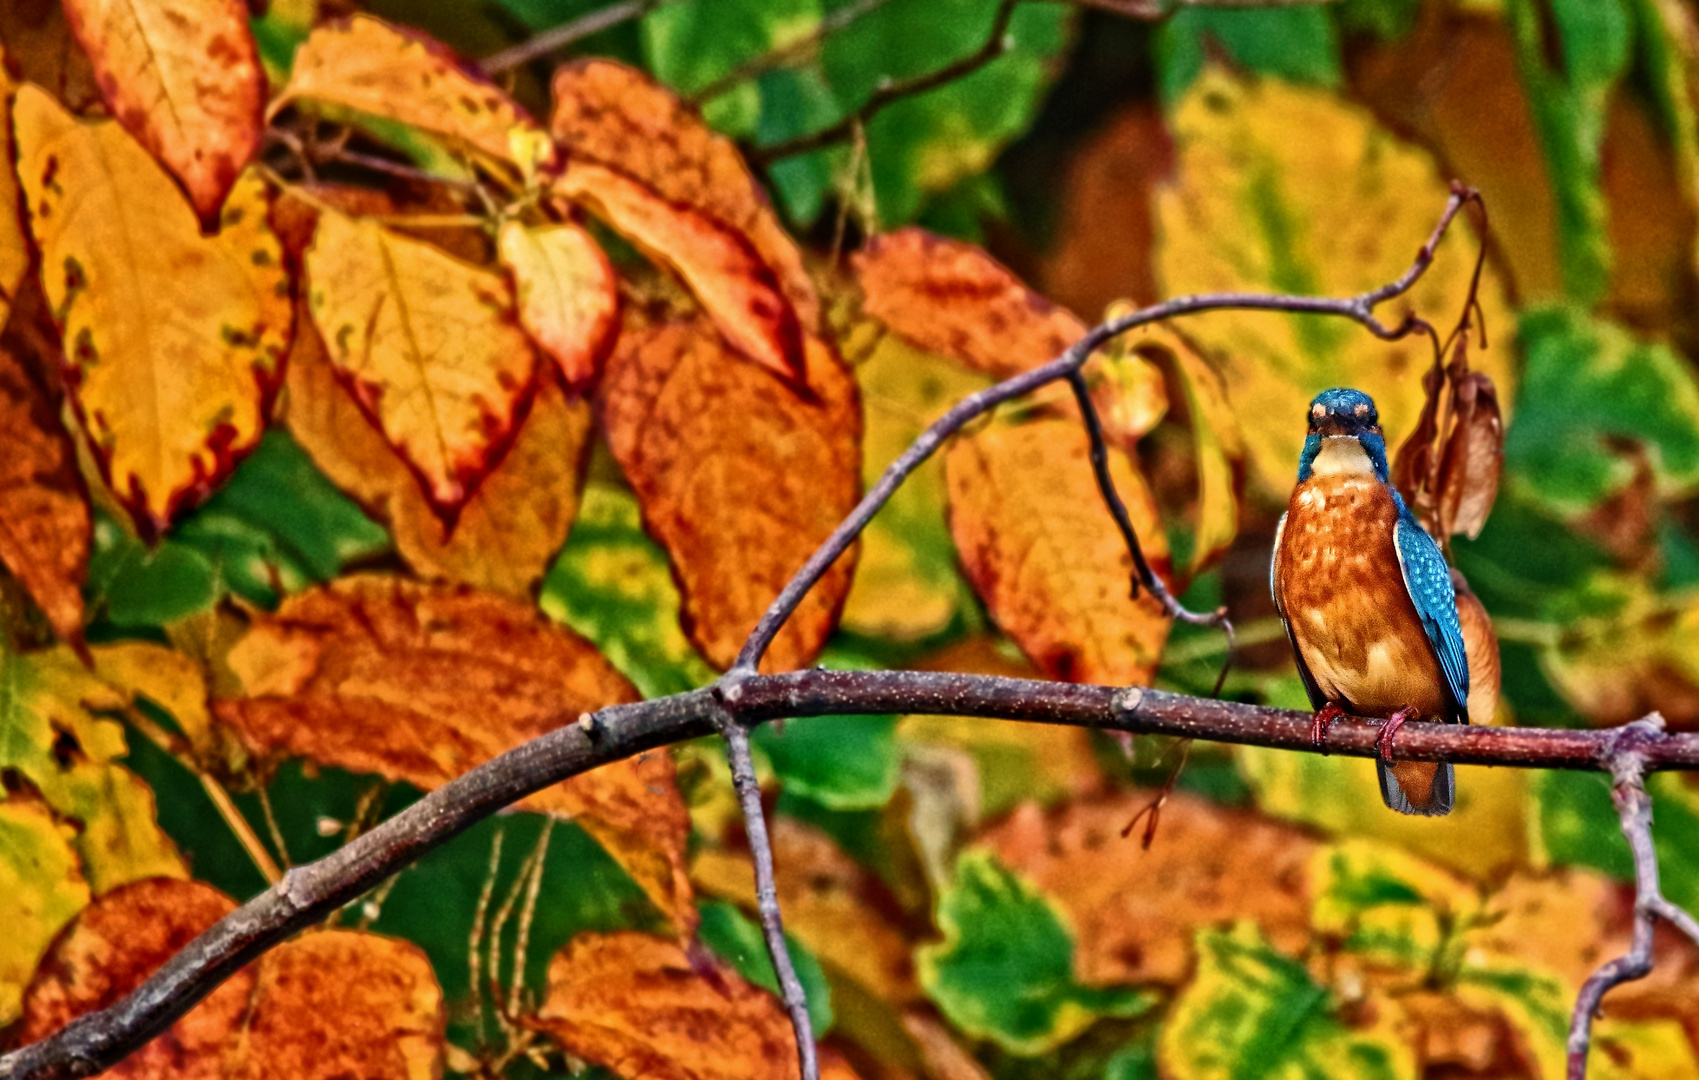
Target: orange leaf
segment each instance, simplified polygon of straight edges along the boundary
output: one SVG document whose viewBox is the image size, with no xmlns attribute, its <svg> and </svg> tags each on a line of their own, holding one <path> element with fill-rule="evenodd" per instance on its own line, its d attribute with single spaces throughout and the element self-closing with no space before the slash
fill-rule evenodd
<svg viewBox="0 0 1699 1080">
<path fill-rule="evenodd" d="M 800 1074 L 793 1030 L 777 999 L 712 961 L 691 957 L 677 943 L 634 932 L 578 935 L 551 960 L 548 996 L 532 1024 L 554 1036 L 571 1055 L 597 1063 L 630 1080 L 792 1080 Z"/>
<path fill-rule="evenodd" d="M 943 355 L 1001 380 L 1054 360 L 1088 330 L 1074 315 L 1027 288 L 1017 277 L 979 248 L 911 227 L 873 238 L 852 260 L 864 297 L 864 310 L 914 346 Z"/>
<path fill-rule="evenodd" d="M 25 995 L 21 1040 L 32 1043 L 56 1031 L 78 1015 L 115 1004 L 200 933 L 237 906 L 230 898 L 205 883 L 154 877 L 125 885 L 100 896 L 61 932 L 42 961 Z M 240 971 L 168 1028 L 104 1075 L 118 1077 L 222 1080 L 221 1050 L 239 1033 L 255 983 L 252 967 Z"/>
<path fill-rule="evenodd" d="M 182 196 L 149 156 L 115 122 L 80 122 L 37 88 L 26 86 L 17 95 L 14 114 L 21 177 L 42 264 L 47 295 L 68 347 L 66 379 L 83 429 L 112 488 L 147 534 L 162 531 L 176 512 L 215 487 L 261 434 L 265 406 L 288 342 L 292 320 L 289 283 L 277 239 L 268 229 L 264 186 L 252 173 L 243 176 L 225 203 L 220 233 L 204 238 Z"/>
<path fill-rule="evenodd" d="M 795 310 L 780 290 L 771 270 L 741 234 L 688 205 L 671 202 L 617 169 L 586 162 L 572 162 L 554 184 L 553 191 L 562 198 L 582 204 L 654 260 L 671 268 L 682 278 L 732 347 L 786 378 L 802 379 L 804 339 Z"/>
<path fill-rule="evenodd" d="M 1127 598 L 1132 560 L 1092 478 L 1086 435 L 1076 422 L 1058 417 L 1020 424 L 998 423 L 956 441 L 945 456 L 951 527 L 965 570 L 997 622 L 1049 677 L 1118 685 L 1143 684 L 1154 675 L 1170 622 L 1144 589 L 1136 601 Z M 1168 548 L 1154 502 L 1144 480 L 1119 450 L 1110 448 L 1111 473 L 1153 570 L 1167 576 Z"/>
<path fill-rule="evenodd" d="M 611 450 L 638 493 L 646 529 L 665 547 L 683 592 L 682 622 L 687 635 L 711 663 L 727 668 L 765 608 L 856 502 L 859 485 L 860 408 L 854 382 L 830 345 L 810 337 L 806 382 L 815 395 L 809 400 L 769 371 L 736 361 L 704 320 L 649 323 L 630 311 L 603 380 L 598 403 Z M 852 577 L 853 557 L 845 557 L 829 570 L 777 637 L 766 661 L 775 670 L 796 668 L 814 658 L 834 626 Z"/>
<path fill-rule="evenodd" d="M 426 497 L 444 520 L 451 522 L 511 441 L 536 371 L 530 342 L 514 322 L 510 292 L 504 278 L 371 222 L 328 210 L 321 213 L 314 240 L 305 257 L 314 319 L 336 365 L 367 414 L 421 479 Z"/>
<path fill-rule="evenodd" d="M 55 397 L 42 383 L 45 367 L 58 362 L 58 356 L 29 355 L 33 341 L 52 342 L 51 325 L 39 325 L 31 340 L 12 329 L 0 338 L 0 431 L 6 432 L 7 450 L 0 458 L 0 560 L 29 591 L 62 641 L 78 645 L 82 639 L 83 605 L 81 586 L 86 573 L 91 541 L 90 511 L 73 446 L 63 426 Z M 48 319 L 38 305 L 16 307 L 13 319 Z"/>
<path fill-rule="evenodd" d="M 288 85 L 270 107 L 272 116 L 290 103 L 309 102 L 328 107 L 331 113 L 357 112 L 401 123 L 438 136 L 454 147 L 529 169 L 548 162 L 518 160 L 513 134 L 539 136 L 523 140 L 529 149 L 547 147 L 539 127 L 504 91 L 466 69 L 447 48 L 417 33 L 400 30 L 374 17 L 362 14 L 318 27 L 297 50 Z"/>
<path fill-rule="evenodd" d="M 605 254 L 586 231 L 570 222 L 532 228 L 510 220 L 499 232 L 498 256 L 515 281 L 519 323 L 557 364 L 569 388 L 581 391 L 593 381 L 618 329 L 619 299 L 615 274 Z"/>
<path fill-rule="evenodd" d="M 260 142 L 265 83 L 243 0 L 66 0 L 65 9 L 74 33 L 90 57 L 103 98 L 119 123 L 180 181 L 203 224 L 215 225 L 220 207 Z"/>
<path fill-rule="evenodd" d="M 696 111 L 641 71 L 608 59 L 588 59 L 557 68 L 553 83 L 554 105 L 550 128 L 570 158 L 591 160 L 615 167 L 671 203 L 692 208 L 743 235 L 772 272 L 807 334 L 818 329 L 819 303 L 797 247 L 780 224 L 765 195 L 732 142 L 708 129 Z"/>
<path fill-rule="evenodd" d="M 260 754 L 285 754 L 434 789 L 480 763 L 594 709 L 638 699 L 635 690 L 587 641 L 545 619 L 532 606 L 464 588 L 428 585 L 377 576 L 354 576 L 288 599 L 275 615 L 261 616 L 227 659 L 248 696 L 215 701 L 215 710 Z M 678 926 L 694 925 L 682 855 L 689 822 L 666 754 L 611 764 L 533 795 L 526 806 L 580 821 L 592 835 L 624 838 L 609 850 Z"/>
<path fill-rule="evenodd" d="M 0 325 L 4 324 L 21 282 L 30 264 L 31 258 L 24 226 L 17 173 L 13 168 L 0 168 Z M 12 134 L 12 101 L 16 87 L 5 67 L 6 55 L 0 51 L 0 117 L 0 145 L 10 146 Z"/>
<path fill-rule="evenodd" d="M 1192 942 L 1196 929 L 1235 919 L 1253 919 L 1278 948 L 1296 952 L 1310 941 L 1310 900 L 1303 882 L 1316 843 L 1298 828 L 1271 822 L 1247 811 L 1223 808 L 1183 792 L 1172 795 L 1163 808 L 1153 847 L 1141 852 L 1137 834 L 1123 841 L 1118 834 L 1156 795 L 1150 791 L 1131 791 L 1074 803 L 1049 813 L 1028 802 L 979 839 L 1004 862 L 1062 905 L 1077 933 L 1075 968 L 1084 983 L 1101 986 L 1148 982 L 1180 985 L 1193 969 Z"/>
</svg>

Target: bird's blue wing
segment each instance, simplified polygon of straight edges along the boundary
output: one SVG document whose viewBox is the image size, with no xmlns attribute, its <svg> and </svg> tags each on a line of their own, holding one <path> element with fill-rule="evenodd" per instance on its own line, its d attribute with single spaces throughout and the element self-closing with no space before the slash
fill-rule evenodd
<svg viewBox="0 0 1699 1080">
<path fill-rule="evenodd" d="M 1468 724 L 1467 703 L 1470 684 L 1468 664 L 1449 568 L 1437 544 L 1414 519 L 1400 499 L 1400 512 L 1395 531 L 1395 544 L 1406 589 L 1417 611 L 1442 672 L 1455 719 Z"/>
</svg>

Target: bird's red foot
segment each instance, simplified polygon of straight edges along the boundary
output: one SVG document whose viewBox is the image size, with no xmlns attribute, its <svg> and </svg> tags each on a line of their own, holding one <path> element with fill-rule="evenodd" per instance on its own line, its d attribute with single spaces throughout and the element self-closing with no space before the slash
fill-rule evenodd
<svg viewBox="0 0 1699 1080">
<path fill-rule="evenodd" d="M 1324 746 L 1328 730 L 1334 722 L 1346 716 L 1345 712 L 1337 703 L 1329 701 L 1314 714 L 1310 730 L 1310 739 L 1313 745 L 1319 748 Z"/>
<path fill-rule="evenodd" d="M 1397 732 L 1405 722 L 1416 717 L 1417 711 L 1412 707 L 1406 707 L 1398 710 L 1388 717 L 1375 741 L 1375 745 L 1382 760 L 1390 765 L 1394 760 L 1393 741 Z"/>
</svg>

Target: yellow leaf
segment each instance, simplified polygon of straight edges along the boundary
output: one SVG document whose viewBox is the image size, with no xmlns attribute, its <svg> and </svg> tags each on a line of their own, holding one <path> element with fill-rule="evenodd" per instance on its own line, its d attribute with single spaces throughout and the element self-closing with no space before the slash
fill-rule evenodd
<svg viewBox="0 0 1699 1080">
<path fill-rule="evenodd" d="M 64 7 L 75 35 L 89 55 L 108 108 L 129 133 L 179 179 L 203 223 L 216 222 L 220 206 L 260 141 L 265 83 L 244 2 L 236 0 L 69 0 Z"/>
<path fill-rule="evenodd" d="M 48 297 L 66 344 L 67 382 L 83 429 L 106 477 L 145 533 L 158 534 L 178 511 L 215 487 L 256 442 L 263 428 L 262 406 L 279 373 L 292 322 L 289 285 L 278 242 L 269 229 L 264 185 L 254 174 L 243 176 L 224 205 L 219 234 L 204 238 L 184 198 L 148 155 L 113 121 L 79 121 L 40 90 L 26 85 L 17 95 L 14 112 L 20 171 Z"/>
<path fill-rule="evenodd" d="M 500 231 L 497 248 L 501 262 L 515 280 L 519 322 L 543 350 L 555 360 L 569 388 L 580 391 L 593 380 L 618 328 L 619 301 L 616 276 L 605 254 L 585 230 L 568 222 L 535 228 L 509 221 Z"/>
<path fill-rule="evenodd" d="M 1085 432 L 1072 418 L 1049 417 L 1026 422 L 998 422 L 957 440 L 945 454 L 951 527 L 964 568 L 995 619 L 1047 676 L 1066 680 L 1131 686 L 1148 682 L 1158 664 L 1171 622 L 1146 589 L 1130 599 L 1131 557 L 1093 479 Z M 1156 573 L 1167 574 L 1169 552 L 1153 498 L 1143 478 L 1119 450 L 1110 450 L 1110 470 L 1149 561 Z"/>
<path fill-rule="evenodd" d="M 41 957 L 58 931 L 89 902 L 90 894 L 66 835 L 43 805 L 15 795 L 0 802 L 0 895 L 6 898 L 6 933 L 0 937 L 0 1025 L 8 1025 L 19 1016 L 23 993 Z"/>
<path fill-rule="evenodd" d="M 19 285 L 30 264 L 30 257 L 20 202 L 20 190 L 15 169 L 0 169 L 0 326 L 4 325 Z M 0 107 L 4 108 L 0 120 L 0 137 L 7 146 L 11 145 L 12 129 L 12 101 L 16 86 L 7 71 L 4 52 L 0 52 Z"/>
<path fill-rule="evenodd" d="M 272 116 L 287 105 L 300 103 L 337 118 L 348 119 L 351 112 L 406 124 L 444 140 L 451 148 L 476 152 L 491 161 L 535 167 L 539 141 L 526 137 L 517 143 L 529 153 L 525 163 L 515 158 L 514 133 L 542 133 L 533 120 L 502 90 L 470 73 L 447 48 L 415 32 L 404 32 L 372 16 L 361 14 L 317 28 L 297 50 L 289 83 L 269 108 Z"/>
<path fill-rule="evenodd" d="M 1448 190 L 1431 157 L 1379 129 L 1367 112 L 1324 90 L 1295 87 L 1272 79 L 1240 81 L 1214 69 L 1199 78 L 1174 114 L 1177 183 L 1162 190 L 1156 205 L 1162 239 L 1157 250 L 1158 269 L 1167 295 L 1248 290 L 1348 296 L 1383 285 L 1402 274 L 1432 229 Z M 1374 396 L 1390 446 L 1399 445 L 1416 423 L 1424 399 L 1420 377 L 1431 361 L 1431 346 L 1421 334 L 1387 344 L 1341 317 L 1222 311 L 1187 320 L 1185 330 L 1221 367 L 1235 411 L 1243 423 L 1252 477 L 1269 497 L 1286 499 L 1304 434 L 1303 411 L 1315 393 L 1332 386 L 1355 386 Z M 1381 308 L 1383 321 L 1393 325 L 1408 306 L 1442 326 L 1461 310 L 1474 265 L 1475 240 L 1460 221 L 1427 274 L 1407 296 Z M 1502 279 L 1490 264 L 1479 292 L 1488 328 L 1512 327 Z M 1515 398 L 1511 350 L 1499 347 L 1475 356 L 1475 367 L 1491 376 L 1505 401 Z"/>
<path fill-rule="evenodd" d="M 531 388 L 535 366 L 531 345 L 513 321 L 512 298 L 503 278 L 368 221 L 325 209 L 305 259 L 313 316 L 334 364 L 388 441 L 420 476 L 426 496 L 440 515 L 451 522 L 511 440 L 519 417 L 519 404 Z"/>
<path fill-rule="evenodd" d="M 189 878 L 189 870 L 174 842 L 158 826 L 154 793 L 142 779 L 123 766 L 110 763 L 77 762 L 64 772 L 63 804 L 54 808 L 63 816 L 76 820 L 81 826 L 74 843 L 85 878 L 96 896 L 116 887 L 149 878 Z"/>
<path fill-rule="evenodd" d="M 1541 668 L 1566 700 L 1591 723 L 1601 726 L 1622 724 L 1656 710 L 1680 725 L 1699 717 L 1699 657 L 1691 645 L 1699 628 L 1699 593 L 1690 591 L 1660 595 L 1653 592 L 1643 576 L 1601 571 L 1586 583 L 1587 598 L 1594 610 L 1615 608 L 1608 615 L 1568 620 L 1557 640 L 1540 648 Z"/>
<path fill-rule="evenodd" d="M 91 652 L 99 678 L 130 696 L 143 696 L 166 710 L 196 751 L 210 748 L 213 734 L 205 683 L 200 666 L 185 653 L 151 642 L 126 641 L 95 647 Z"/>
</svg>

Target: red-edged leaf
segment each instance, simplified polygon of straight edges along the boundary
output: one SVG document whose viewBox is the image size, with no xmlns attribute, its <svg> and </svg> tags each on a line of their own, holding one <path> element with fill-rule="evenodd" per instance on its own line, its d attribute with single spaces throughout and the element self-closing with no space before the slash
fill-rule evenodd
<svg viewBox="0 0 1699 1080">
<path fill-rule="evenodd" d="M 569 388 L 580 392 L 593 381 L 617 331 L 619 302 L 616 276 L 605 254 L 585 230 L 569 222 L 533 228 L 511 221 L 502 227 L 498 240 L 499 258 L 515 281 L 519 322 L 543 351 L 554 359 Z"/>
</svg>

